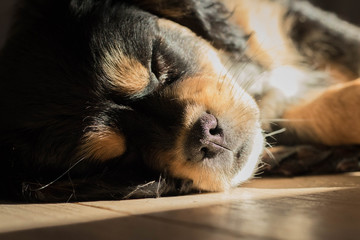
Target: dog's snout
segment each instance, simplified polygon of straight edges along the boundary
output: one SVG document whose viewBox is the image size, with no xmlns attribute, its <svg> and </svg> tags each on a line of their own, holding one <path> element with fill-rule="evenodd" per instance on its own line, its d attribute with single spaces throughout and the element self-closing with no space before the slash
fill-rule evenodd
<svg viewBox="0 0 360 240">
<path fill-rule="evenodd" d="M 196 121 L 191 130 L 187 140 L 187 150 L 188 160 L 193 161 L 200 161 L 206 158 L 213 158 L 226 149 L 224 146 L 225 142 L 224 135 L 223 131 L 219 125 L 218 121 L 214 115 L 207 113 L 205 113 Z"/>
</svg>

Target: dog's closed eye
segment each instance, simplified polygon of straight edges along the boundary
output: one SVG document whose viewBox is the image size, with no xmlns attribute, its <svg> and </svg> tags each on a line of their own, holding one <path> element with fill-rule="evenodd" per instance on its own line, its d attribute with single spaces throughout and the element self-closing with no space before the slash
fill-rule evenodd
<svg viewBox="0 0 360 240">
<path fill-rule="evenodd" d="M 161 54 L 159 49 L 160 45 L 159 41 L 156 41 L 154 45 L 153 46 L 151 64 L 151 71 L 156 77 L 160 84 L 163 84 L 168 83 L 169 79 L 169 69 L 170 71 L 168 64 L 170 63 L 167 63 L 165 57 Z"/>
</svg>

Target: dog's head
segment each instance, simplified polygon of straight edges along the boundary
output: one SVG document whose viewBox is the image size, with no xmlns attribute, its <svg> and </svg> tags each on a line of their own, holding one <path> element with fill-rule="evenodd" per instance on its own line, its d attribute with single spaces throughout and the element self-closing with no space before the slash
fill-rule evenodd
<svg viewBox="0 0 360 240">
<path fill-rule="evenodd" d="M 227 189 L 238 184 L 252 176 L 263 147 L 263 137 L 260 129 L 258 109 L 255 102 L 240 86 L 239 79 L 229 75 L 229 70 L 223 65 L 241 56 L 246 38 L 236 27 L 227 22 L 228 13 L 221 3 L 212 0 L 198 1 L 171 1 L 155 0 L 131 1 L 40 1 L 25 4 L 1 57 L 1 110 L 8 113 L 8 117 L 1 120 L 2 146 L 16 156 L 17 164 L 36 171 L 40 175 L 49 169 L 65 169 L 81 159 L 83 165 L 96 163 L 99 168 L 109 162 L 122 162 L 121 168 L 126 168 L 126 163 L 139 162 L 170 177 L 191 180 L 192 188 L 214 191 Z M 78 170 L 73 169 L 74 175 L 90 170 L 79 166 Z"/>
</svg>

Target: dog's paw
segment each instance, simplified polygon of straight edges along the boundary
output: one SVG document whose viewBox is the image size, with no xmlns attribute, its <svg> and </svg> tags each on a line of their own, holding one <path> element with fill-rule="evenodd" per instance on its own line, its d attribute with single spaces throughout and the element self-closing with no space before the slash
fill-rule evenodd
<svg viewBox="0 0 360 240">
<path fill-rule="evenodd" d="M 268 149 L 267 153 L 264 154 L 263 158 L 264 166 L 263 170 L 265 175 L 277 175 L 292 176 L 299 175 L 318 174 L 335 173 L 356 171 L 360 170 L 360 146 L 350 146 L 330 147 L 322 146 L 300 145 L 298 146 L 279 146 Z"/>
</svg>

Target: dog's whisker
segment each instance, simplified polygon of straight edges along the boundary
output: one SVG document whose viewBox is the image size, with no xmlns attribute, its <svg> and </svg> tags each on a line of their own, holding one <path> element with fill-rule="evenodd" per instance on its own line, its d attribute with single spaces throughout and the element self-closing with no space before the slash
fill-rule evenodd
<svg viewBox="0 0 360 240">
<path fill-rule="evenodd" d="M 260 120 L 263 122 L 275 122 L 273 123 L 278 122 L 303 122 L 308 121 L 310 120 L 304 119 L 283 119 L 279 118 L 271 119 L 264 119 L 264 118 Z"/>
<path fill-rule="evenodd" d="M 268 154 L 270 158 L 275 160 L 275 157 L 272 153 L 268 148 L 264 148 L 264 151 Z"/>
<path fill-rule="evenodd" d="M 220 78 L 228 76 L 230 73 L 230 71 L 233 65 L 233 63 L 230 58 L 227 58 L 225 63 L 223 63 L 224 66 L 219 74 L 218 80 L 220 80 Z M 230 67 L 227 66 L 231 65 L 230 66 Z"/>
<path fill-rule="evenodd" d="M 69 197 L 66 201 L 66 203 L 69 203 L 72 198 L 74 195 L 74 193 L 71 193 Z"/>
<path fill-rule="evenodd" d="M 156 198 L 160 198 L 160 194 L 161 196 L 160 191 L 160 190 L 162 182 L 162 175 L 160 172 L 158 183 L 156 190 Z"/>
<path fill-rule="evenodd" d="M 273 147 L 269 142 L 265 142 L 266 148 L 273 148 Z"/>
<path fill-rule="evenodd" d="M 261 79 L 261 73 L 257 72 L 254 72 L 254 70 L 249 70 L 249 66 L 251 68 L 252 65 L 251 60 L 250 58 L 249 61 L 242 64 L 240 68 L 236 70 L 234 75 L 233 78 L 235 83 L 236 81 L 238 85 L 246 92 L 256 83 Z"/>
<path fill-rule="evenodd" d="M 263 161 L 260 161 L 256 169 L 257 170 L 261 170 L 265 167 L 270 166 L 270 164 Z"/>
<path fill-rule="evenodd" d="M 243 81 L 245 82 L 241 84 L 243 85 L 241 85 L 243 89 L 247 92 L 248 92 L 250 88 L 260 80 L 261 80 L 262 76 L 260 75 L 263 73 L 250 73 L 245 75 L 247 75 L 247 77 L 246 81 Z"/>
<path fill-rule="evenodd" d="M 36 192 L 36 191 L 40 191 L 50 186 L 55 183 L 59 180 L 64 176 L 67 174 L 75 167 L 80 163 L 86 159 L 84 158 L 82 158 L 76 162 L 71 166 L 63 173 L 55 179 L 52 181 L 38 188 L 34 189 L 29 189 L 29 191 Z"/>
<path fill-rule="evenodd" d="M 280 134 L 286 131 L 286 128 L 281 128 L 281 129 L 274 131 L 270 133 L 263 135 L 266 137 L 271 137 L 275 135 Z"/>
<path fill-rule="evenodd" d="M 219 92 L 223 92 L 222 91 L 224 84 L 228 84 L 227 82 L 228 80 L 231 84 L 231 79 L 232 77 L 230 73 L 230 70 L 232 66 L 228 67 L 224 67 L 224 68 L 221 73 L 220 73 L 218 78 L 218 82 L 220 81 L 221 84 L 219 88 Z M 229 60 L 228 60 L 229 62 L 231 61 Z M 223 72 L 224 71 L 226 72 Z"/>
<path fill-rule="evenodd" d="M 74 184 L 71 177 L 70 172 L 68 172 L 68 176 L 69 182 L 72 188 L 72 192 L 67 201 L 65 202 L 69 202 L 73 197 L 76 199 L 76 193 Z"/>
<path fill-rule="evenodd" d="M 155 183 L 155 181 L 151 181 L 142 185 L 138 185 L 135 189 L 125 196 L 124 195 L 123 199 L 127 199 L 131 198 L 134 194 L 136 194 L 137 191 L 141 190 L 141 189 L 146 187 L 150 185 Z"/>
</svg>

